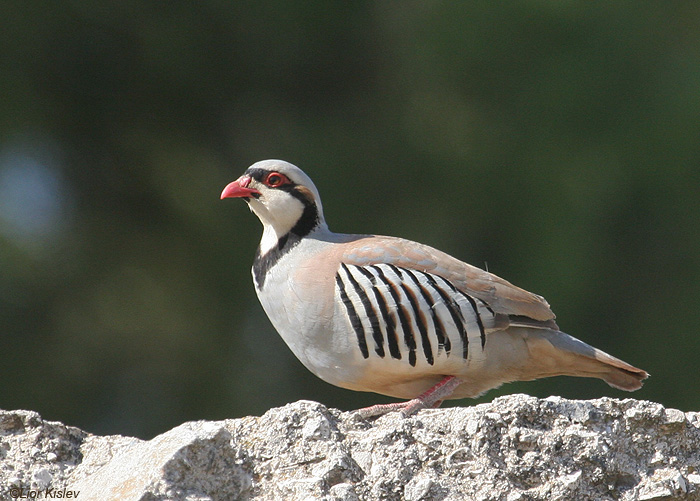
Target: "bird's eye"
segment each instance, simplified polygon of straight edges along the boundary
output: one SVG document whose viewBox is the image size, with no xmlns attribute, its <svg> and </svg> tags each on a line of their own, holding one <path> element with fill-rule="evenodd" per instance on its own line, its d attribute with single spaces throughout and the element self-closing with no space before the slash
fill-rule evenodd
<svg viewBox="0 0 700 501">
<path fill-rule="evenodd" d="M 265 179 L 265 183 L 268 187 L 275 188 L 280 186 L 289 182 L 289 180 L 282 174 L 275 172 L 271 172 L 273 173 L 268 174 Z"/>
</svg>

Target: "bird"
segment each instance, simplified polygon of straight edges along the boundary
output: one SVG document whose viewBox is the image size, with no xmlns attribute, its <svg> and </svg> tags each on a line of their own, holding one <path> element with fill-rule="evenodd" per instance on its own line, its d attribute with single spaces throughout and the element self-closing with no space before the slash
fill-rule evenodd
<svg viewBox="0 0 700 501">
<path fill-rule="evenodd" d="M 253 261 L 252 274 L 256 294 L 269 320 L 299 361 L 317 377 L 337 387 L 380 394 L 406 401 L 378 404 L 356 411 L 365 418 L 397 411 L 407 417 L 422 409 L 440 406 L 444 400 L 476 397 L 507 382 L 524 381 L 559 375 L 599 378 L 614 388 L 629 391 L 639 390 L 648 373 L 562 332 L 546 299 L 518 287 L 492 273 L 466 263 L 432 247 L 397 237 L 332 232 L 326 223 L 319 192 L 307 173 L 289 162 L 274 159 L 255 162 L 239 178 L 225 186 L 220 198 L 242 198 L 263 224 L 263 233 Z"/>
</svg>

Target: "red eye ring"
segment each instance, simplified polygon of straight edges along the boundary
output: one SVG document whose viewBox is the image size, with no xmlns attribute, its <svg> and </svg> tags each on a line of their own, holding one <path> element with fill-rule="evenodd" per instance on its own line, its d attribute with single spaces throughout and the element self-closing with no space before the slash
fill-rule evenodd
<svg viewBox="0 0 700 501">
<path fill-rule="evenodd" d="M 290 182 L 288 178 L 285 175 L 278 172 L 270 172 L 266 177 L 264 183 L 267 187 L 276 188 L 286 184 L 289 184 Z"/>
</svg>

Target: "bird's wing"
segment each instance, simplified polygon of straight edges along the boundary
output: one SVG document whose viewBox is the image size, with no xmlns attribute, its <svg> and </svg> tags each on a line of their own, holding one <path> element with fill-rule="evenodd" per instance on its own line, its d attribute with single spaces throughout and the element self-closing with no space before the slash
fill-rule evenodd
<svg viewBox="0 0 700 501">
<path fill-rule="evenodd" d="M 440 276 L 449 282 L 461 291 L 484 302 L 496 313 L 511 317 L 511 324 L 516 323 L 535 326 L 557 327 L 554 322 L 555 316 L 546 300 L 542 297 L 524 290 L 493 274 L 463 262 L 445 253 L 426 245 L 395 237 L 375 236 L 359 236 L 355 239 L 342 243 L 339 249 L 343 252 L 338 256 L 341 263 L 363 266 L 383 263 Z"/>
</svg>

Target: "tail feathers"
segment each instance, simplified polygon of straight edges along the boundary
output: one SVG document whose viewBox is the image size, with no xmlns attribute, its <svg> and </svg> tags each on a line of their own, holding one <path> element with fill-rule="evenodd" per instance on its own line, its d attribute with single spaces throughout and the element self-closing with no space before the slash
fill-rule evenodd
<svg viewBox="0 0 700 501">
<path fill-rule="evenodd" d="M 612 387 L 627 391 L 634 391 L 642 387 L 642 381 L 648 377 L 648 373 L 560 331 L 548 330 L 540 330 L 533 336 L 529 336 L 528 345 L 533 357 L 545 356 L 554 358 L 561 375 L 566 375 L 601 378 Z M 548 341 L 544 347 L 537 339 L 541 341 Z"/>
<path fill-rule="evenodd" d="M 646 371 L 637 368 L 629 364 L 600 350 L 596 349 L 596 359 L 604 364 L 608 367 L 607 372 L 601 376 L 610 386 L 627 391 L 634 391 L 642 388 L 643 382 L 649 375 Z"/>
</svg>

